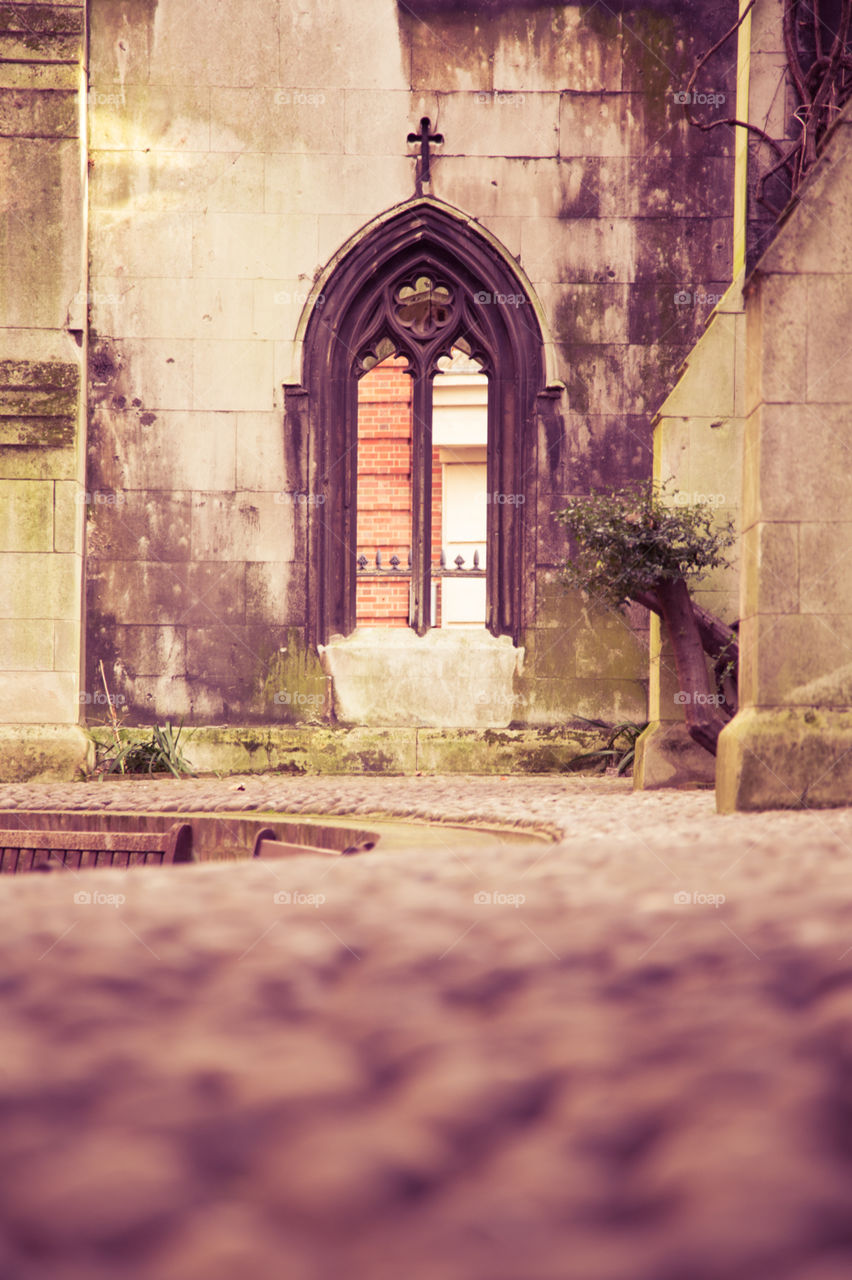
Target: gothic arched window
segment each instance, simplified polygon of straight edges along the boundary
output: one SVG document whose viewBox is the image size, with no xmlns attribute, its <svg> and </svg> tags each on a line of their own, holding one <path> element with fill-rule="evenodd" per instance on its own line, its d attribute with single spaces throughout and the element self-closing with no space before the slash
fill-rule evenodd
<svg viewBox="0 0 852 1280">
<path fill-rule="evenodd" d="M 308 441 L 308 488 L 323 499 L 309 506 L 308 617 L 310 639 L 324 644 L 333 633 L 348 634 L 356 625 L 358 380 L 390 356 L 404 357 L 412 384 L 411 489 L 411 624 L 421 635 L 431 624 L 431 562 L 432 384 L 443 360 L 461 348 L 488 378 L 487 485 L 486 624 L 493 635 L 508 634 L 516 643 L 523 624 L 523 589 L 531 531 L 526 520 L 535 496 L 535 398 L 545 387 L 542 339 L 534 307 L 508 262 L 477 229 L 433 200 L 418 201 L 382 223 L 344 255 L 322 286 L 322 306 L 314 306 L 304 337 L 304 385 L 287 391 L 288 430 Z"/>
</svg>

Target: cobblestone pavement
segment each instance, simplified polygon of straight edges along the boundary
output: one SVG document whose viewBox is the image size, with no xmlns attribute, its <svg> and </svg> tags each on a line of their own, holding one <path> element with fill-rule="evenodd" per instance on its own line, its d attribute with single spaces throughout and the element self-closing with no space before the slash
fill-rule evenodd
<svg viewBox="0 0 852 1280">
<path fill-rule="evenodd" d="M 430 816 L 445 821 L 538 825 L 559 841 L 466 848 L 452 827 L 438 849 L 346 858 L 0 877 L 2 1058 L 0 1065 L 0 1277 L 4 1280 L 707 1280 L 850 1280 L 852 1265 L 852 810 L 717 817 L 707 792 L 634 794 L 623 781 L 546 778 L 262 778 L 0 787 L 0 808 L 218 809 Z"/>
</svg>

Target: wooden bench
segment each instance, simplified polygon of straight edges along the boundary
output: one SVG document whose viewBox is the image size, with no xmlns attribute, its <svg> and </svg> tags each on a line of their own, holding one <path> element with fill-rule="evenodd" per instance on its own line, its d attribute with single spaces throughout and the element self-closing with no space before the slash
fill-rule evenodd
<svg viewBox="0 0 852 1280">
<path fill-rule="evenodd" d="M 192 861 L 192 826 L 187 823 L 174 823 L 164 832 L 124 832 L 0 830 L 0 873 L 14 873 L 62 868 L 74 870 L 98 867 L 129 867 L 143 865 L 160 865 Z"/>
<path fill-rule="evenodd" d="M 368 839 L 357 845 L 349 846 L 341 851 L 308 844 L 286 842 L 279 840 L 272 828 L 265 828 L 258 832 L 255 838 L 251 857 L 256 858 L 279 858 L 308 854 L 335 857 L 350 855 L 370 850 L 375 847 L 375 841 Z"/>
</svg>

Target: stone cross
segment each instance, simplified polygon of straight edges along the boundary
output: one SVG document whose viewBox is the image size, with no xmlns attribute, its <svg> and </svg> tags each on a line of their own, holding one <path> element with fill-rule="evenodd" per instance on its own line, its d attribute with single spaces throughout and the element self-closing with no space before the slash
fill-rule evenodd
<svg viewBox="0 0 852 1280">
<path fill-rule="evenodd" d="M 427 116 L 420 120 L 420 128 L 418 133 L 410 133 L 407 138 L 408 144 L 420 143 L 420 157 L 421 161 L 419 178 L 421 182 L 430 182 L 430 143 L 442 144 L 444 140 L 443 135 L 439 133 L 430 134 L 430 120 Z"/>
</svg>

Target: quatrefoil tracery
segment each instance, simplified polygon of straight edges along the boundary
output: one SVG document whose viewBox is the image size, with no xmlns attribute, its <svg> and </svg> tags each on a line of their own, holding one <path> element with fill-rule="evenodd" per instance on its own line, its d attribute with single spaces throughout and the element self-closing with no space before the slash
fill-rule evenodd
<svg viewBox="0 0 852 1280">
<path fill-rule="evenodd" d="M 420 338 L 428 337 L 451 320 L 453 296 L 447 286 L 434 283 L 429 276 L 421 275 L 411 284 L 404 284 L 397 289 L 395 295 L 395 310 L 398 323 Z"/>
</svg>

